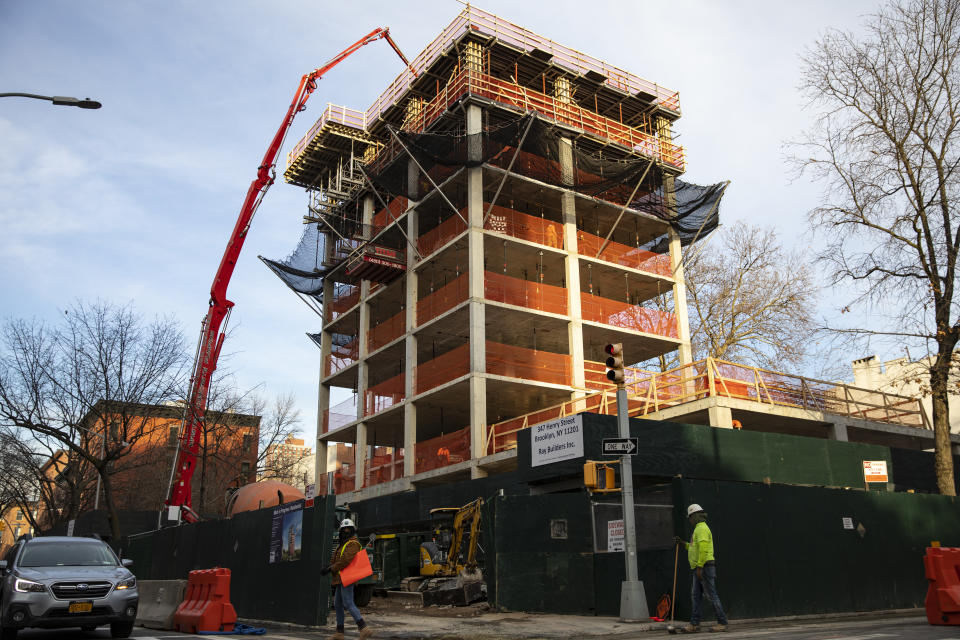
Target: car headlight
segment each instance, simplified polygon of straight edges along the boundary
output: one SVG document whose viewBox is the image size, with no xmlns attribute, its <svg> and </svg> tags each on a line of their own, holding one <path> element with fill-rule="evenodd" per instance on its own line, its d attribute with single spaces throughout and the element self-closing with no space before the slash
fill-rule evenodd
<svg viewBox="0 0 960 640">
<path fill-rule="evenodd" d="M 18 577 L 15 581 L 14 587 L 15 591 L 23 593 L 32 592 L 45 592 L 45 587 L 42 583 L 26 580 Z"/>
<path fill-rule="evenodd" d="M 115 590 L 123 590 L 133 588 L 136 586 L 136 577 L 132 576 L 128 578 L 117 583 Z"/>
</svg>

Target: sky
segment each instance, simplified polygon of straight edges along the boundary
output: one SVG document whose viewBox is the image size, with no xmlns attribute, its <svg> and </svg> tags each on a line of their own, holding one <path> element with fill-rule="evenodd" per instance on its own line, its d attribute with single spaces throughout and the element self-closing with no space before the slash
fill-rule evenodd
<svg viewBox="0 0 960 640">
<path fill-rule="evenodd" d="M 455 0 L 345 3 L 296 1 L 46 0 L 0 0 L 0 91 L 96 98 L 103 109 L 84 110 L 21 98 L 0 98 L 0 317 L 55 319 L 75 299 L 132 303 L 144 316 L 171 314 L 182 322 L 188 341 L 194 341 L 207 308 L 210 285 L 248 187 L 302 76 L 377 26 L 385 26 L 409 59 L 417 55 L 464 7 Z M 857 30 L 863 17 L 879 8 L 879 2 L 815 0 L 799 3 L 755 1 L 527 1 L 490 0 L 476 5 L 544 36 L 679 92 L 683 115 L 675 127 L 688 158 L 685 180 L 703 184 L 730 180 L 720 213 L 723 225 L 737 220 L 774 226 L 786 244 L 807 250 L 806 213 L 818 203 L 822 186 L 794 176 L 784 160 L 784 142 L 797 138 L 813 119 L 798 91 L 801 53 L 829 28 Z M 236 303 L 224 352 L 241 389 L 259 385 L 267 396 L 295 393 L 306 438 L 314 439 L 320 351 L 304 334 L 321 330 L 321 320 L 256 258 L 284 258 L 298 243 L 307 202 L 304 190 L 279 181 L 271 188 L 254 220 L 227 295 Z M 383 40 L 361 49 L 326 75 L 291 129 L 276 169 L 282 175 L 287 151 L 305 134 L 329 102 L 365 110 L 401 71 L 401 62 Z M 823 305 L 842 305 L 842 300 L 828 294 Z"/>
</svg>

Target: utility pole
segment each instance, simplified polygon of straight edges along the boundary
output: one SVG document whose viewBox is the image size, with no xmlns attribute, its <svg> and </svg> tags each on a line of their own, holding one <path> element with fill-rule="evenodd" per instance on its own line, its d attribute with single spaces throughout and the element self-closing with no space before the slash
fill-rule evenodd
<svg viewBox="0 0 960 640">
<path fill-rule="evenodd" d="M 636 530 L 633 490 L 632 463 L 632 452 L 621 456 L 621 477 L 625 551 L 625 570 L 626 580 L 622 582 L 620 609 L 620 618 L 626 621 L 649 621 L 649 612 L 644 587 L 638 576 Z M 624 363 L 621 343 L 615 343 L 605 346 L 607 373 L 607 378 L 617 385 L 617 402 L 618 434 L 620 438 L 629 440 L 630 436 L 627 395 L 625 387 Z"/>
</svg>

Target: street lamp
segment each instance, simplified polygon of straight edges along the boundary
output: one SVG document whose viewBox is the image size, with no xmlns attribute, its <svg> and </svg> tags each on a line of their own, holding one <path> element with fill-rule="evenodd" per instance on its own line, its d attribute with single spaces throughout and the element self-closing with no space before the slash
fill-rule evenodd
<svg viewBox="0 0 960 640">
<path fill-rule="evenodd" d="M 98 109 L 102 106 L 100 102 L 86 98 L 81 100 L 77 98 L 64 96 L 44 96 L 35 94 L 16 92 L 10 93 L 0 93 L 0 97 L 23 97 L 43 100 L 52 101 L 54 105 L 69 106 L 73 106 L 85 109 Z"/>
</svg>

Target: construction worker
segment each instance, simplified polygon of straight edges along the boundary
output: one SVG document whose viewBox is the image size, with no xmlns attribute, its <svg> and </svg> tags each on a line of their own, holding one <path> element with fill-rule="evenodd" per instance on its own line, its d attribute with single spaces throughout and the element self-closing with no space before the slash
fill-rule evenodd
<svg viewBox="0 0 960 640">
<path fill-rule="evenodd" d="M 687 510 L 688 519 L 694 527 L 691 542 L 687 542 L 678 537 L 674 538 L 676 544 L 682 544 L 688 550 L 688 559 L 692 574 L 692 610 L 690 623 L 680 630 L 685 633 L 695 633 L 700 631 L 702 597 L 705 595 L 712 604 L 717 618 L 717 624 L 709 629 L 714 632 L 728 631 L 728 620 L 722 606 L 716 590 L 716 569 L 712 533 L 706 523 L 706 512 L 699 504 L 691 504 Z"/>
<path fill-rule="evenodd" d="M 328 640 L 345 640 L 345 609 L 349 611 L 357 625 L 360 639 L 371 637 L 373 632 L 364 620 L 354 601 L 354 585 L 345 586 L 341 584 L 340 572 L 348 566 L 356 554 L 363 551 L 363 547 L 356 535 L 356 528 L 352 520 L 348 518 L 341 522 L 339 530 L 339 542 L 332 555 L 330 565 L 321 569 L 321 575 L 332 573 L 332 584 L 335 588 L 336 631 Z"/>
</svg>

